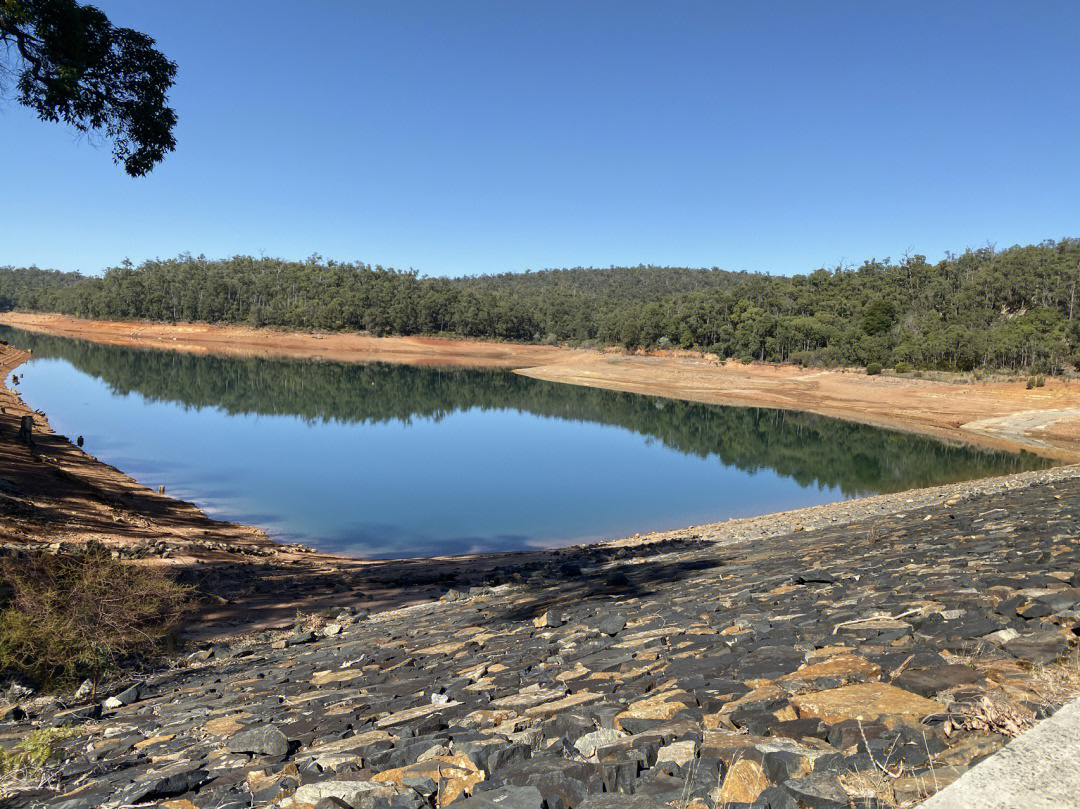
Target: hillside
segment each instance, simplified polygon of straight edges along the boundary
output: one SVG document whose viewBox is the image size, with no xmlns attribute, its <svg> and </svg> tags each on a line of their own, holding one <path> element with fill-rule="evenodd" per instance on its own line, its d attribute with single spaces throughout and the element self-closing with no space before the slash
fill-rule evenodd
<svg viewBox="0 0 1080 809">
<path fill-rule="evenodd" d="M 578 268 L 446 279 L 421 277 L 416 272 L 312 258 L 302 263 L 242 256 L 216 261 L 188 256 L 110 268 L 100 277 L 28 268 L 0 268 L 0 309 L 55 312 L 98 319 L 216 322 L 308 330 L 365 330 L 377 335 L 435 334 L 542 343 L 595 343 L 647 348 L 675 346 L 713 352 L 721 357 L 820 366 L 867 364 L 948 370 L 988 369 L 1056 374 L 1080 360 L 1080 324 L 1075 306 L 1080 276 L 1080 239 L 1066 239 L 1034 246 L 968 251 L 931 265 L 920 255 L 792 276 L 650 266 L 597 269 Z"/>
</svg>

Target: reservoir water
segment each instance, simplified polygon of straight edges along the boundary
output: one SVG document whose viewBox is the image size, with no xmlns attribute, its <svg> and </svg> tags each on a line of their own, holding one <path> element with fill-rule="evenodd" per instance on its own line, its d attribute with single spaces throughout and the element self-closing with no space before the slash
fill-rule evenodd
<svg viewBox="0 0 1080 809">
<path fill-rule="evenodd" d="M 911 488 L 1045 467 L 1053 462 L 1030 454 L 1011 454 L 801 413 L 699 404 L 538 381 L 505 371 L 209 356 L 105 346 L 0 327 L 0 339 L 34 351 L 34 359 L 19 369 L 23 400 L 47 414 L 54 431 L 85 437 L 85 450 L 145 484 L 194 502 L 212 516 L 260 526 L 276 539 L 302 541 L 320 549 L 365 557 L 418 556 L 555 546 L 661 530 Z"/>
</svg>

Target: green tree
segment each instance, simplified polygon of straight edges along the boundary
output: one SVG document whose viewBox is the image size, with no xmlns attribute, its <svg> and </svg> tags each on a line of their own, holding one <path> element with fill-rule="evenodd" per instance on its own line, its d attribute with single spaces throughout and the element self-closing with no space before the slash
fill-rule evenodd
<svg viewBox="0 0 1080 809">
<path fill-rule="evenodd" d="M 130 29 L 114 27 L 100 10 L 71 0 L 0 0 L 0 42 L 6 47 L 0 56 L 8 65 L 0 64 L 0 75 L 16 76 L 15 89 L 17 101 L 33 110 L 41 120 L 66 123 L 80 132 L 99 132 L 112 141 L 115 161 L 122 162 L 128 174 L 134 177 L 145 175 L 175 147 L 173 132 L 178 116 L 167 104 L 167 93 L 176 74 L 176 65 L 158 51 L 150 37 Z"/>
<path fill-rule="evenodd" d="M 868 304 L 863 316 L 862 327 L 864 332 L 868 335 L 876 335 L 891 329 L 895 322 L 896 316 L 895 307 L 890 301 L 879 299 Z"/>
</svg>

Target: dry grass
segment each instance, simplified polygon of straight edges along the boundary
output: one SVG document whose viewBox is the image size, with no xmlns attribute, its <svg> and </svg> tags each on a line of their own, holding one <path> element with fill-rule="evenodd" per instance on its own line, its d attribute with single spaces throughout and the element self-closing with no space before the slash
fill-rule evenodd
<svg viewBox="0 0 1080 809">
<path fill-rule="evenodd" d="M 1080 650 L 1073 650 L 1068 656 L 1051 664 L 1033 667 L 1022 680 L 1016 683 L 1024 688 L 1009 688 L 1009 684 L 990 688 L 979 699 L 958 704 L 959 711 L 952 714 L 942 727 L 948 737 L 961 730 L 997 733 L 1012 739 L 1036 724 L 1036 712 L 1021 700 L 1055 710 L 1080 695 Z M 852 798 L 874 799 L 890 809 L 903 809 L 917 805 L 945 785 L 938 783 L 932 756 L 929 770 L 920 774 L 905 772 L 886 761 L 876 762 L 873 770 L 848 773 L 840 777 L 842 785 Z M 949 655 L 950 662 L 965 664 L 979 670 L 980 657 L 975 654 Z M 908 783 L 902 794 L 897 786 L 902 780 Z"/>
<path fill-rule="evenodd" d="M 959 729 L 971 731 L 979 730 L 1002 734 L 1013 738 L 1034 725 L 1034 713 L 1029 709 L 1012 701 L 1001 691 L 988 692 L 976 701 L 960 704 L 960 713 L 950 715 L 943 725 L 943 730 L 947 737 Z"/>
<path fill-rule="evenodd" d="M 1080 694 L 1080 647 L 1060 660 L 1050 665 L 1038 666 L 1033 669 L 1029 685 L 1039 696 L 1045 706 L 1057 708 L 1063 705 Z"/>
<path fill-rule="evenodd" d="M 891 809 L 900 806 L 896 798 L 893 786 L 894 780 L 878 770 L 871 771 L 860 771 L 844 774 L 839 777 L 840 782 L 849 797 L 855 799 L 876 799 L 879 803 Z"/>
<path fill-rule="evenodd" d="M 286 635 L 301 632 L 316 632 L 322 629 L 328 624 L 328 620 L 324 617 L 316 613 L 305 613 L 297 609 L 292 629 L 285 633 Z"/>
</svg>

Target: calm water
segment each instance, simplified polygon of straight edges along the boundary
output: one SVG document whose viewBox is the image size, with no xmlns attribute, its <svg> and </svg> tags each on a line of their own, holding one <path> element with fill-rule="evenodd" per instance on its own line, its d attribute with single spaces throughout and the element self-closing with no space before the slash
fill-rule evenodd
<svg viewBox="0 0 1080 809">
<path fill-rule="evenodd" d="M 35 360 L 21 368 L 23 399 L 46 412 L 55 430 L 85 437 L 87 451 L 147 484 L 195 502 L 212 515 L 260 526 L 279 539 L 301 539 L 320 548 L 362 556 L 409 556 L 550 546 L 703 523 L 878 493 L 1047 466 L 1048 462 L 1030 454 L 1012 455 L 823 418 L 774 410 L 712 406 L 542 382 L 506 372 L 306 361 L 222 358 L 103 346 L 0 328 L 0 338 L 35 351 Z"/>
</svg>

